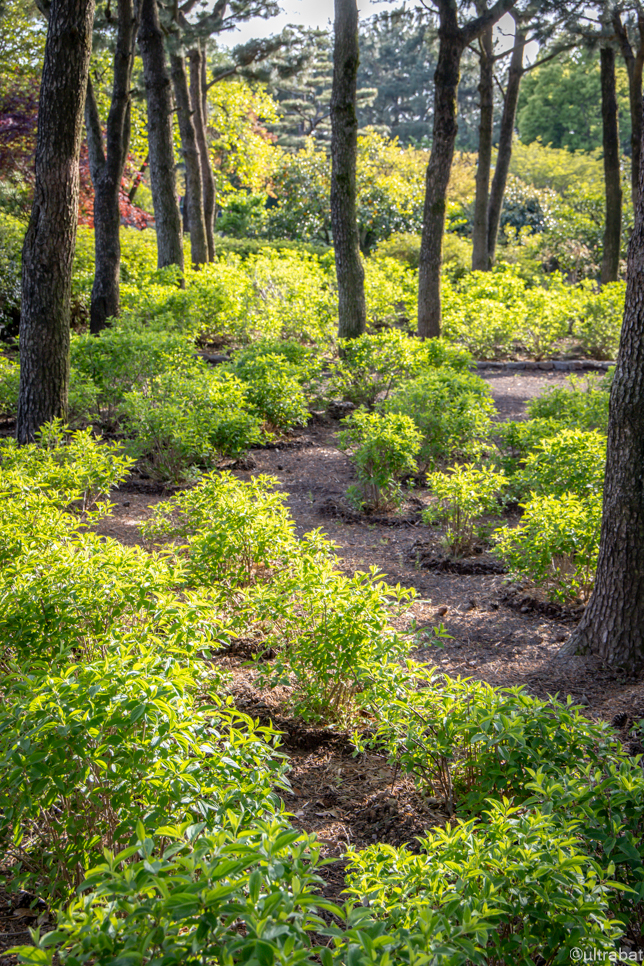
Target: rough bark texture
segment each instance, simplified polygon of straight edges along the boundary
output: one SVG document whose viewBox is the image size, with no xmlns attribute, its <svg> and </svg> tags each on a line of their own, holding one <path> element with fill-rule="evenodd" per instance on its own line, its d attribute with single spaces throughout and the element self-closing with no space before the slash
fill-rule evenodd
<svg viewBox="0 0 644 966">
<path fill-rule="evenodd" d="M 21 444 L 33 440 L 38 429 L 53 417 L 64 417 L 66 412 L 69 370 L 71 276 L 77 226 L 79 187 L 79 158 L 83 127 L 83 115 L 91 50 L 94 0 L 53 0 L 50 9 L 39 102 L 34 198 L 31 216 L 24 243 L 22 261 L 22 306 L 20 330 L 20 358 L 21 364 L 17 430 L 17 439 Z"/>
<path fill-rule="evenodd" d="M 203 198 L 203 210 L 209 261 L 213 261 L 215 253 L 214 232 L 215 190 L 214 178 L 208 150 L 207 131 L 207 93 L 205 89 L 206 57 L 200 45 L 189 52 L 190 76 L 190 95 L 201 170 Z"/>
<path fill-rule="evenodd" d="M 357 75 L 359 60 L 358 13 L 356 0 L 335 0 L 335 31 L 333 79 L 331 103 L 332 138 L 331 143 L 332 170 L 330 203 L 339 301 L 339 338 L 355 338 L 366 330 L 366 308 L 364 292 L 364 270 L 360 256 L 356 209 L 357 190 L 356 185 L 357 137 L 358 124 L 356 111 Z"/>
<path fill-rule="evenodd" d="M 526 36 L 520 27 L 519 22 L 515 19 L 515 39 L 508 74 L 506 89 L 503 104 L 496 164 L 490 191 L 488 210 L 488 257 L 490 265 L 494 263 L 503 202 L 512 154 L 512 146 L 521 81 L 524 71 L 523 65 Z"/>
<path fill-rule="evenodd" d="M 463 42 L 456 18 L 456 11 L 450 3 L 444 16 L 441 10 L 441 24 L 439 30 L 439 52 L 435 78 L 435 98 L 432 149 L 427 169 L 419 273 L 418 333 L 421 338 L 440 336 L 441 314 L 440 277 L 447 189 L 450 176 L 457 130 L 457 97 Z"/>
<path fill-rule="evenodd" d="M 602 119 L 606 213 L 601 272 L 601 284 L 616 281 L 618 277 L 621 240 L 622 198 L 620 174 L 620 152 L 618 122 L 618 108 L 616 96 L 615 55 L 613 47 L 602 47 L 600 53 L 602 108 Z"/>
<path fill-rule="evenodd" d="M 208 261 L 208 250 L 204 214 L 201 166 L 192 109 L 189 92 L 184 54 L 174 53 L 170 57 L 172 79 L 175 96 L 182 151 L 185 167 L 186 188 L 191 247 L 191 258 L 193 266 L 197 267 Z"/>
<path fill-rule="evenodd" d="M 643 185 L 640 171 L 639 200 L 634 227 L 629 247 L 625 309 L 620 345 L 610 398 L 607 460 L 600 545 L 595 587 L 579 626 L 562 650 L 563 654 L 592 652 L 611 665 L 640 669 L 644 660 L 644 226 Z"/>
<path fill-rule="evenodd" d="M 629 39 L 627 31 L 622 23 L 620 11 L 615 7 L 612 15 L 614 28 L 627 71 L 629 86 L 629 100 L 631 120 L 631 181 L 633 205 L 637 207 L 638 199 L 643 127 L 642 81 L 644 65 L 644 11 L 638 11 L 638 27 L 639 43 L 636 51 L 634 51 Z"/>
<path fill-rule="evenodd" d="M 150 179 L 152 192 L 156 227 L 158 260 L 159 268 L 177 264 L 183 271 L 184 263 L 181 222 L 176 186 L 172 125 L 172 109 L 171 84 L 166 64 L 164 40 L 160 26 L 156 0 L 137 0 L 139 19 L 138 43 L 143 65 L 146 92 Z"/>
<path fill-rule="evenodd" d="M 487 271 L 490 266 L 488 250 L 488 207 L 493 135 L 493 86 L 494 82 L 493 69 L 493 28 L 491 24 L 482 34 L 480 40 L 480 75 L 478 88 L 480 100 L 479 141 L 473 223 L 473 243 L 472 266 L 473 270 Z"/>
<path fill-rule="evenodd" d="M 95 249 L 95 274 L 91 297 L 90 330 L 95 335 L 105 327 L 108 319 L 119 314 L 120 227 L 119 192 L 130 142 L 131 79 L 136 31 L 133 0 L 118 0 L 118 21 L 115 53 L 112 98 L 107 123 L 104 147 L 100 118 L 91 82 L 88 83 L 85 113 L 90 169 L 95 194 L 94 207 Z"/>
</svg>

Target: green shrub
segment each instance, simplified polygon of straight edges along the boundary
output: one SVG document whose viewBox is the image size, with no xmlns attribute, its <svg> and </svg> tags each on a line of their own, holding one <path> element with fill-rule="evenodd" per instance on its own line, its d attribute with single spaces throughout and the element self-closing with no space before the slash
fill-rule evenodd
<svg viewBox="0 0 644 966">
<path fill-rule="evenodd" d="M 125 424 L 132 437 L 131 446 L 134 454 L 142 459 L 150 474 L 160 479 L 181 480 L 193 473 L 195 467 L 211 468 L 220 456 L 240 456 L 261 438 L 258 418 L 248 410 L 248 402 L 243 384 L 231 374 L 209 370 L 204 367 L 188 372 L 168 371 L 152 379 L 145 390 L 137 390 L 126 394 L 123 406 Z"/>
<path fill-rule="evenodd" d="M 308 409 L 304 392 L 300 383 L 298 369 L 282 355 L 274 354 L 243 358 L 235 363 L 234 372 L 244 383 L 247 398 L 253 410 L 269 427 L 280 430 L 288 429 L 298 425 L 305 425 L 309 417 Z"/>
<path fill-rule="evenodd" d="M 481 823 L 475 820 L 436 830 L 421 841 L 421 854 L 377 844 L 362 852 L 350 851 L 349 892 L 357 901 L 369 904 L 370 913 L 384 922 L 387 931 L 393 931 L 400 945 L 411 945 L 431 963 L 492 963 L 532 966 L 536 962 L 568 962 L 572 946 L 606 959 L 613 951 L 622 931 L 612 918 L 610 907 L 614 889 L 611 872 L 603 870 L 584 846 L 582 835 L 574 822 L 565 824 L 535 810 L 522 812 L 505 803 L 491 803 Z M 393 942 L 389 961 L 417 962 L 411 956 L 398 959 Z"/>
<path fill-rule="evenodd" d="M 556 386 L 548 389 L 538 397 L 528 402 L 527 409 L 531 418 L 556 419 L 565 426 L 585 430 L 598 429 L 606 433 L 608 424 L 609 395 L 599 377 L 591 377 L 581 380 L 573 376 L 568 380 L 570 388 Z"/>
<path fill-rule="evenodd" d="M 76 371 L 95 385 L 98 391 L 98 408 L 105 411 L 108 419 L 113 418 L 127 393 L 136 390 L 144 390 L 152 378 L 170 369 L 186 371 L 195 366 L 194 347 L 186 337 L 176 332 L 161 332 L 154 330 L 117 325 L 106 329 L 97 337 L 89 334 L 72 338 L 71 355 L 72 363 Z"/>
<path fill-rule="evenodd" d="M 587 600 L 592 590 L 597 562 L 602 510 L 600 494 L 591 494 L 584 499 L 573 493 L 563 493 L 560 497 L 550 495 L 536 496 L 526 503 L 520 525 L 514 529 L 506 528 L 497 531 L 496 551 L 515 575 L 528 578 L 537 586 L 544 588 L 550 599 L 560 601 Z"/>
<path fill-rule="evenodd" d="M 187 560 L 186 567 L 188 579 L 198 584 L 224 583 L 234 588 L 249 583 L 256 577 L 269 576 L 276 565 L 295 552 L 295 525 L 284 505 L 285 495 L 275 492 L 276 479 L 265 476 L 256 477 L 245 483 L 228 472 L 207 475 L 195 487 L 155 506 L 152 517 L 139 527 L 145 538 L 155 542 L 171 540 L 181 541 Z"/>
<path fill-rule="evenodd" d="M 614 359 L 617 353 L 624 311 L 625 282 L 614 282 L 602 286 L 599 292 L 589 293 L 582 302 L 580 308 L 580 317 L 575 324 L 573 331 L 581 346 L 584 353 L 595 359 Z"/>
<path fill-rule="evenodd" d="M 421 436 L 411 417 L 398 413 L 372 414 L 359 410 L 343 420 L 344 430 L 338 434 L 339 447 L 348 452 L 356 469 L 360 491 L 354 495 L 360 503 L 372 508 L 392 505 L 400 500 L 400 481 L 405 474 L 412 474 L 417 470 L 416 457 L 421 447 Z"/>
<path fill-rule="evenodd" d="M 376 251 L 372 257 L 396 260 L 401 262 L 411 269 L 417 269 L 419 264 L 421 236 L 413 234 L 395 233 L 378 243 Z"/>
<path fill-rule="evenodd" d="M 68 398 L 68 423 L 73 427 L 86 422 L 96 410 L 98 391 L 92 380 L 72 367 L 70 374 L 70 380 Z M 18 361 L 14 362 L 0 355 L 0 415 L 13 417 L 17 415 L 20 378 L 20 367 Z"/>
<path fill-rule="evenodd" d="M 89 871 L 80 895 L 59 915 L 55 932 L 45 935 L 34 950 L 33 945 L 16 948 L 21 964 L 86 963 L 107 966 L 120 962 L 156 963 L 177 966 L 198 962 L 232 964 L 298 966 L 314 963 L 312 942 L 315 934 L 324 929 L 324 921 L 317 913 L 319 908 L 337 913 L 341 911 L 314 892 L 323 881 L 314 873 L 319 860 L 319 846 L 314 838 L 302 835 L 276 819 L 258 822 L 247 830 L 230 811 L 224 828 L 216 831 L 197 825 L 167 825 L 151 833 L 139 824 L 133 847 L 119 854 L 107 853 L 102 863 Z"/>
<path fill-rule="evenodd" d="M 606 437 L 597 431 L 585 431 L 574 429 L 565 429 L 555 436 L 541 439 L 526 456 L 523 467 L 517 475 L 517 481 L 525 492 L 541 495 L 547 494 L 560 497 L 569 492 L 581 497 L 602 495 L 606 457 Z"/>
<path fill-rule="evenodd" d="M 448 551 L 455 555 L 462 555 L 472 550 L 481 533 L 479 521 L 485 514 L 499 514 L 499 500 L 509 480 L 504 475 L 485 468 L 478 468 L 472 465 L 454 466 L 448 473 L 437 472 L 428 476 L 428 486 L 438 501 L 423 512 L 423 521 L 428 524 L 438 520 L 445 520 L 447 524 L 445 540 Z"/>
<path fill-rule="evenodd" d="M 0 337 L 4 334 L 17 335 L 20 317 L 21 293 L 22 288 L 21 273 L 21 257 L 23 240 L 27 225 L 13 216 L 0 211 Z"/>
<path fill-rule="evenodd" d="M 8 359 L 5 355 L 0 355 L 0 415 L 7 416 L 13 416 L 17 413 L 19 389 L 20 377 L 20 368 L 18 363 Z"/>
<path fill-rule="evenodd" d="M 481 453 L 483 442 L 489 434 L 492 423 L 492 417 L 496 411 L 488 385 L 476 375 L 445 369 L 426 372 L 412 380 L 401 384 L 383 406 L 386 412 L 406 414 L 413 419 L 423 438 L 419 456 L 421 463 L 427 466 L 452 456 L 475 456 Z"/>
<path fill-rule="evenodd" d="M 502 469 L 509 475 L 513 475 L 524 462 L 528 454 L 534 450 L 542 441 L 558 435 L 562 429 L 561 423 L 553 417 L 541 417 L 527 420 L 498 422 L 494 428 L 494 438 L 500 453 L 499 462 Z"/>
<path fill-rule="evenodd" d="M 378 329 L 384 326 L 401 325 L 408 328 L 411 321 L 417 315 L 418 287 L 418 275 L 397 260 L 389 258 L 366 259 L 364 264 L 365 272 L 365 294 L 367 317 L 367 324 L 370 329 Z"/>
<path fill-rule="evenodd" d="M 254 728 L 251 720 L 220 703 L 216 708 L 199 708 L 195 698 L 200 671 L 155 650 L 134 654 L 125 649 L 113 649 L 106 658 L 84 666 L 52 667 L 35 675 L 13 674 L 0 713 L 0 833 L 4 854 L 15 857 L 14 882 L 25 888 L 44 886 L 51 899 L 69 892 L 82 881 L 88 869 L 102 858 L 104 848 L 117 852 L 136 842 L 137 822 L 146 821 L 155 827 L 162 824 L 205 820 L 214 828 L 230 808 L 260 818 L 275 810 L 272 788 L 284 767 L 271 760 L 272 748 L 262 739 L 273 732 Z"/>
</svg>

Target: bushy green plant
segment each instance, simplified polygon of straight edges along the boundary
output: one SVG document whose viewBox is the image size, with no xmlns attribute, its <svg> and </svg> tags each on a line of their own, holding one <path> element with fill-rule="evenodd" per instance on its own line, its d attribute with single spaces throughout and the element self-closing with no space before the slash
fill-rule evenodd
<svg viewBox="0 0 644 966">
<path fill-rule="evenodd" d="M 504 474 L 469 464 L 456 466 L 446 473 L 438 472 L 429 475 L 427 482 L 437 502 L 423 512 L 423 522 L 428 523 L 444 519 L 447 523 L 445 541 L 448 549 L 453 555 L 461 555 L 471 550 L 480 536 L 480 519 L 487 514 L 499 513 L 499 500 L 508 482 Z"/>
<path fill-rule="evenodd" d="M 126 649 L 113 649 L 106 658 L 89 664 L 47 669 L 38 673 L 12 675 L 0 712 L 0 833 L 4 853 L 18 860 L 13 879 L 24 887 L 45 885 L 51 898 L 65 894 L 82 881 L 88 869 L 102 857 L 104 847 L 116 852 L 134 844 L 138 821 L 156 825 L 206 819 L 212 827 L 230 808 L 260 818 L 276 809 L 271 787 L 283 770 L 264 738 L 273 733 L 264 729 L 255 730 L 251 720 L 221 703 L 208 709 L 198 707 L 195 694 L 200 676 L 199 669 L 155 650 L 131 653 Z"/>
<path fill-rule="evenodd" d="M 615 282 L 603 285 L 599 291 L 589 293 L 581 303 L 579 313 L 580 317 L 575 323 L 573 331 L 581 346 L 584 353 L 595 359 L 614 359 L 617 353 L 624 311 L 625 282 Z"/>
<path fill-rule="evenodd" d="M 451 456 L 475 456 L 480 454 L 483 442 L 490 433 L 492 418 L 496 411 L 488 385 L 476 375 L 445 369 L 426 372 L 412 380 L 401 383 L 384 405 L 385 412 L 406 414 L 413 419 L 422 436 L 422 443 L 419 456 L 421 464 L 428 466 Z"/>
<path fill-rule="evenodd" d="M 412 474 L 417 470 L 416 457 L 420 450 L 422 437 L 410 417 L 400 413 L 375 414 L 359 410 L 343 420 L 344 430 L 338 434 L 339 447 L 348 452 L 355 466 L 360 488 L 358 499 L 364 505 L 374 508 L 395 504 L 399 499 L 400 491 L 399 482 L 405 474 Z"/>
<path fill-rule="evenodd" d="M 609 394 L 599 377 L 587 377 L 584 381 L 573 376 L 568 380 L 569 388 L 558 386 L 550 387 L 538 397 L 528 402 L 527 409 L 531 418 L 555 419 L 567 426 L 584 430 L 598 429 L 606 433 L 608 424 Z"/>
<path fill-rule="evenodd" d="M 98 391 L 92 380 L 75 368 L 71 368 L 70 376 L 67 421 L 72 426 L 77 426 L 87 422 L 96 410 Z M 0 415 L 13 416 L 17 415 L 20 376 L 20 364 L 0 355 Z"/>
<path fill-rule="evenodd" d="M 275 492 L 276 479 L 265 476 L 255 477 L 247 482 L 241 481 L 228 472 L 209 474 L 194 487 L 156 506 L 152 517 L 139 527 L 145 538 L 155 542 L 171 540 L 180 541 L 186 557 L 186 573 L 189 580 L 198 584 L 224 583 L 235 588 L 248 583 L 254 578 L 270 574 L 276 564 L 295 552 L 295 525 L 284 505 L 285 495 Z"/>
<path fill-rule="evenodd" d="M 267 354 L 248 357 L 237 362 L 234 368 L 235 373 L 245 384 L 246 395 L 253 410 L 270 427 L 276 429 L 288 429 L 294 426 L 306 424 L 309 416 L 305 395 L 299 380 L 297 368 L 282 355 L 274 354 Z"/>
<path fill-rule="evenodd" d="M 499 457 L 498 461 L 503 471 L 510 475 L 515 474 L 529 453 L 533 451 L 542 441 L 555 436 L 561 432 L 562 426 L 560 422 L 553 417 L 542 417 L 525 420 L 498 422 L 494 428 L 494 439 L 499 451 Z"/>
<path fill-rule="evenodd" d="M 403 325 L 407 328 L 415 316 L 418 297 L 418 283 L 417 274 L 395 259 L 388 258 L 366 259 L 365 266 L 365 295 L 368 327 L 373 330 L 384 326 Z"/>
<path fill-rule="evenodd" d="M 136 390 L 126 394 L 123 406 L 125 424 L 132 437 L 131 449 L 141 459 L 151 475 L 161 479 L 180 480 L 194 472 L 194 467 L 211 467 L 220 456 L 240 456 L 261 438 L 259 422 L 257 415 L 250 413 L 244 385 L 231 374 L 207 370 L 204 366 L 185 373 L 171 370 L 153 378 L 145 390 Z"/>
<path fill-rule="evenodd" d="M 60 914 L 55 931 L 44 936 L 33 946 L 18 947 L 19 962 L 26 964 L 83 963 L 110 966 L 117 962 L 160 963 L 179 966 L 199 961 L 232 964 L 298 966 L 315 963 L 313 937 L 325 927 L 318 910 L 341 911 L 315 892 L 323 882 L 315 872 L 319 859 L 319 843 L 275 819 L 257 822 L 248 830 L 231 810 L 221 831 L 204 828 L 202 824 L 165 825 L 152 832 L 139 823 L 133 846 L 119 853 L 107 852 L 102 863 L 89 871 L 80 895 Z"/>
<path fill-rule="evenodd" d="M 398 930 L 399 941 L 410 943 L 420 933 L 429 933 L 429 945 L 418 945 L 430 962 L 457 963 L 492 963 L 532 966 L 537 959 L 549 964 L 568 962 L 573 946 L 596 956 L 596 950 L 608 958 L 623 930 L 612 919 L 610 906 L 615 887 L 610 866 L 606 871 L 590 855 L 574 822 L 562 823 L 536 810 L 522 811 L 506 803 L 491 803 L 481 822 L 473 820 L 442 829 L 436 828 L 421 841 L 421 853 L 377 844 L 362 852 L 350 851 L 349 892 L 357 901 L 369 904 L 370 913 L 385 923 L 387 930 Z M 394 953 L 389 961 L 398 961 Z"/>
<path fill-rule="evenodd" d="M 17 412 L 20 376 L 19 364 L 10 360 L 5 355 L 0 355 L 0 415 L 7 416 L 14 416 Z"/>
<path fill-rule="evenodd" d="M 26 229 L 26 224 L 18 219 L 0 210 L 0 335 L 5 334 L 17 335 L 20 316 L 21 292 L 21 255 L 23 239 Z"/>
<path fill-rule="evenodd" d="M 569 492 L 582 497 L 602 494 L 606 457 L 606 437 L 595 430 L 586 432 L 578 429 L 564 429 L 555 436 L 541 439 L 526 457 L 523 466 L 515 479 L 526 493 L 547 494 L 560 497 Z"/>
<path fill-rule="evenodd" d="M 564 493 L 560 496 L 545 495 L 534 497 L 526 503 L 520 525 L 515 528 L 507 527 L 497 531 L 496 551 L 515 575 L 528 578 L 537 586 L 544 588 L 550 599 L 560 601 L 587 600 L 592 590 L 596 570 L 601 522 L 601 494 L 590 494 L 583 499 L 575 493 Z"/>
</svg>

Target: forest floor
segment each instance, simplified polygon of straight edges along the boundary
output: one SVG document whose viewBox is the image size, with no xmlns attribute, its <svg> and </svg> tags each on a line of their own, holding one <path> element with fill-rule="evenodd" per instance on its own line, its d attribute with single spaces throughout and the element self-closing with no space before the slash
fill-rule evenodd
<svg viewBox="0 0 644 966">
<path fill-rule="evenodd" d="M 414 588 L 419 596 L 397 626 L 405 631 L 415 619 L 418 645 L 409 655 L 451 676 L 471 677 L 499 687 L 521 685 L 539 697 L 555 694 L 583 705 L 587 714 L 610 721 L 624 711 L 628 719 L 620 734 L 634 755 L 644 750 L 628 733 L 632 723 L 644 717 L 644 682 L 607 668 L 592 658 L 559 658 L 558 652 L 580 618 L 580 610 L 556 607 L 528 587 L 509 583 L 492 557 L 484 552 L 456 562 L 447 561 L 441 547 L 441 529 L 421 524 L 420 513 L 429 496 L 419 486 L 398 513 L 370 517 L 353 512 L 343 497 L 355 477 L 350 460 L 336 447 L 337 421 L 319 417 L 281 443 L 253 450 L 243 468 L 234 470 L 243 480 L 262 473 L 277 477 L 300 535 L 319 527 L 337 546 L 338 555 L 347 574 L 377 566 L 388 582 Z M 434 825 L 449 821 L 440 801 L 421 797 L 410 778 L 396 773 L 378 753 L 355 754 L 349 735 L 332 729 L 311 727 L 288 715 L 283 691 L 262 692 L 253 686 L 256 675 L 245 653 L 230 653 L 221 659 L 233 673 L 233 694 L 239 709 L 282 731 L 282 747 L 291 760 L 291 794 L 283 798 L 295 826 L 317 835 L 330 862 L 323 870 L 326 896 L 337 898 L 344 885 L 344 852 L 348 844 L 360 849 L 375 841 L 417 848 L 416 838 Z M 171 495 L 147 480 L 133 480 L 111 493 L 115 513 L 100 524 L 99 531 L 128 545 L 142 542 L 137 526 L 150 514 L 150 507 Z M 524 419 L 526 402 L 549 386 L 564 383 L 566 373 L 485 372 L 501 419 Z M 9 945 L 2 932 L 16 929 L 16 902 L 16 897 L 4 910 L 0 900 L 0 949 Z M 442 623 L 450 637 L 436 643 L 430 628 Z M 423 627 L 430 632 L 423 641 Z"/>
</svg>

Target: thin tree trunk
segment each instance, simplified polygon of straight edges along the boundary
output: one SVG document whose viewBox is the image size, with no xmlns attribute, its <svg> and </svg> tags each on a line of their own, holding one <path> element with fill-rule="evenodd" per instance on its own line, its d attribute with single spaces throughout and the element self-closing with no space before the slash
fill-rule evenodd
<svg viewBox="0 0 644 966">
<path fill-rule="evenodd" d="M 206 64 L 204 51 L 200 45 L 192 49 L 188 54 L 190 66 L 190 95 L 200 163 L 202 180 L 204 218 L 208 251 L 208 261 L 213 261 L 215 253 L 214 230 L 215 188 L 213 173 L 208 150 L 207 131 L 207 115 L 205 109 L 207 102 L 203 88 Z"/>
<path fill-rule="evenodd" d="M 191 104 L 184 58 L 182 54 L 172 53 L 170 59 L 173 85 L 177 110 L 177 116 L 181 139 L 181 150 L 184 158 L 191 246 L 191 258 L 193 266 L 198 267 L 208 261 L 208 250 L 204 215 L 201 167 Z"/>
<path fill-rule="evenodd" d="M 20 383 L 16 439 L 23 444 L 33 440 L 38 429 L 53 418 L 66 416 L 69 372 L 71 278 L 78 213 L 79 183 L 79 158 L 83 129 L 83 115 L 92 42 L 94 0 L 51 0 L 39 100 L 34 199 L 22 255 L 22 305 L 20 329 Z"/>
<path fill-rule="evenodd" d="M 357 137 L 358 124 L 356 110 L 357 76 L 359 60 L 358 13 L 356 0 L 335 0 L 335 26 L 334 63 L 331 108 L 332 139 L 331 144 L 332 169 L 331 186 L 331 215 L 339 300 L 339 321 L 338 334 L 340 338 L 355 338 L 366 330 L 366 310 L 364 290 L 364 269 L 361 261 L 356 211 L 357 188 L 356 183 Z"/>
<path fill-rule="evenodd" d="M 642 473 L 644 462 L 644 216 L 642 171 L 640 171 L 639 198 L 634 228 L 629 247 L 624 321 L 610 399 L 607 458 L 599 555 L 595 587 L 578 628 L 561 650 L 562 654 L 593 653 L 610 665 L 640 670 L 644 659 L 644 479 Z"/>
<path fill-rule="evenodd" d="M 184 263 L 181 222 L 176 186 L 172 123 L 172 103 L 170 79 L 166 65 L 164 39 L 160 26 L 156 0 L 137 0 L 140 23 L 138 34 L 138 42 L 143 64 L 147 103 L 148 139 L 150 163 L 150 178 L 156 226 L 158 264 L 160 268 L 176 264 L 183 271 Z"/>
<path fill-rule="evenodd" d="M 149 155 L 146 155 L 146 158 L 136 174 L 128 193 L 128 199 L 130 203 L 133 203 L 144 174 L 149 164 Z"/>
<path fill-rule="evenodd" d="M 105 151 L 99 114 L 91 80 L 88 84 L 85 112 L 91 177 L 94 186 L 95 274 L 91 297 L 90 318 L 90 331 L 97 335 L 108 323 L 108 319 L 119 314 L 120 232 L 119 193 L 130 141 L 131 79 L 137 25 L 134 16 L 133 0 L 118 0 L 118 22 L 114 64 L 112 100 L 107 122 Z"/>
<path fill-rule="evenodd" d="M 621 188 L 619 134 L 618 129 L 618 109 L 616 97 L 615 53 L 612 47 L 602 47 L 600 52 L 603 140 L 606 215 L 601 273 L 601 284 L 616 281 L 618 277 L 621 235 L 622 195 Z"/>
<path fill-rule="evenodd" d="M 526 36 L 515 17 L 515 37 L 508 75 L 501 120 L 496 164 L 491 184 L 488 211 L 488 256 L 490 265 L 494 263 L 504 197 L 511 160 L 515 121 L 521 82 L 524 71 L 523 64 Z"/>
<path fill-rule="evenodd" d="M 622 21 L 620 11 L 615 7 L 612 16 L 612 22 L 627 71 L 629 86 L 629 99 L 631 122 L 631 185 L 633 204 L 635 208 L 638 202 L 639 180 L 642 146 L 643 107 L 642 102 L 642 81 L 644 65 L 644 11 L 638 11 L 638 22 L 639 44 L 635 54 Z"/>
<path fill-rule="evenodd" d="M 488 205 L 492 150 L 494 107 L 493 86 L 494 82 L 493 69 L 493 29 L 491 25 L 482 33 L 480 40 L 480 78 L 478 87 L 480 100 L 479 144 L 474 207 L 472 270 L 488 271 L 490 265 L 488 250 Z"/>
<path fill-rule="evenodd" d="M 441 307 L 440 277 L 447 190 L 450 176 L 457 130 L 457 95 L 463 46 L 462 37 L 457 25 L 455 8 L 450 4 L 446 16 L 441 17 L 439 53 L 435 77 L 434 115 L 432 148 L 427 170 L 419 271 L 418 335 L 422 338 L 440 336 Z"/>
</svg>

